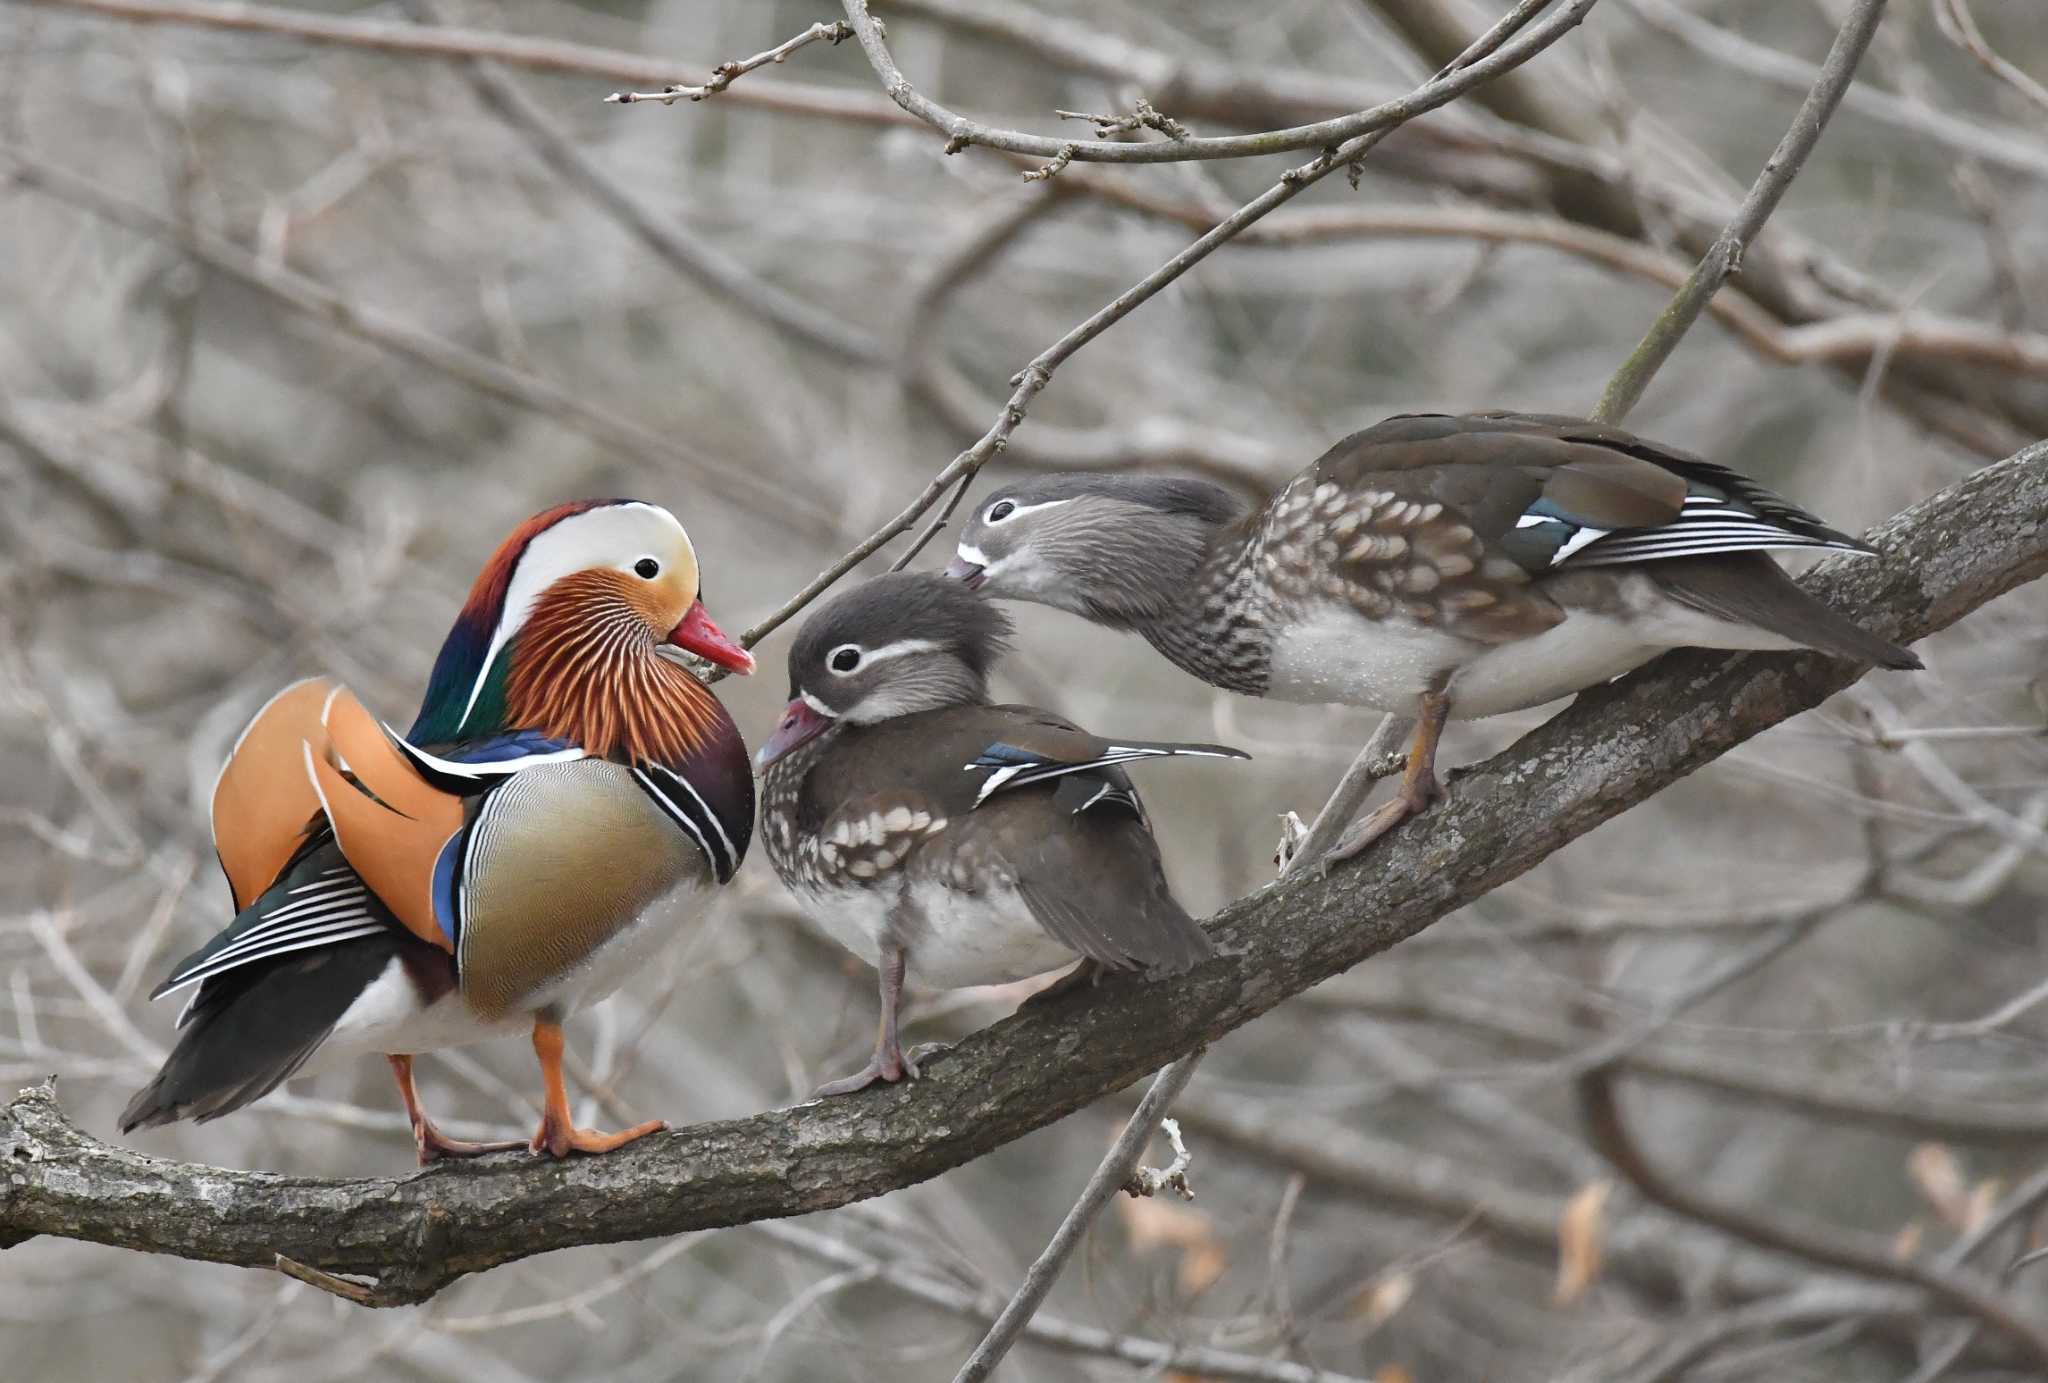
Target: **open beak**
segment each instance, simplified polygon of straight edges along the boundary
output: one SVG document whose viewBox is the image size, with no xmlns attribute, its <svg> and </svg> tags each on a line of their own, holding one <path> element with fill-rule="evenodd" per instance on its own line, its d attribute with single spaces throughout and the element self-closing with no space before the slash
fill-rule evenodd
<svg viewBox="0 0 2048 1383">
<path fill-rule="evenodd" d="M 668 642 L 730 671 L 743 675 L 751 674 L 755 668 L 755 661 L 751 654 L 725 634 L 710 618 L 699 599 L 693 602 L 684 618 L 669 635 Z"/>
<path fill-rule="evenodd" d="M 772 736 L 761 747 L 755 757 L 756 768 L 763 770 L 790 751 L 807 742 L 831 726 L 832 720 L 816 711 L 807 701 L 799 696 L 789 702 Z"/>
<path fill-rule="evenodd" d="M 945 569 L 945 576 L 949 579 L 963 582 L 969 590 L 977 590 L 986 582 L 985 566 L 970 562 L 956 555 Z"/>
</svg>

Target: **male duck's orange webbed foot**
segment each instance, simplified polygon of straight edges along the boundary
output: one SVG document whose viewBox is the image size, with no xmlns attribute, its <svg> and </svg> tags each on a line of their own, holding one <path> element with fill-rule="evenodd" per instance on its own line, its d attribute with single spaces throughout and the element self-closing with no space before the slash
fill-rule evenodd
<svg viewBox="0 0 2048 1383">
<path fill-rule="evenodd" d="M 664 1120 L 651 1120 L 617 1133 L 607 1134 L 574 1126 L 562 1070 L 564 1039 L 559 1022 L 537 1017 L 533 1032 L 533 1045 L 542 1070 L 545 1091 L 543 1118 L 527 1147 L 536 1155 L 545 1153 L 559 1159 L 574 1151 L 590 1154 L 607 1153 L 646 1136 L 669 1128 Z"/>
<path fill-rule="evenodd" d="M 419 1164 L 425 1166 L 442 1159 L 467 1158 L 499 1152 L 517 1150 L 528 1146 L 524 1140 L 475 1142 L 450 1138 L 442 1133 L 425 1112 L 414 1087 L 411 1055 L 389 1055 L 387 1059 L 391 1067 L 412 1127 Z"/>
<path fill-rule="evenodd" d="M 1407 754 L 1401 782 L 1395 796 L 1356 822 L 1318 863 L 1323 871 L 1355 856 L 1409 817 L 1420 815 L 1444 795 L 1433 765 L 1450 703 L 1442 693 L 1425 693 L 1421 699 L 1415 738 Z"/>
</svg>

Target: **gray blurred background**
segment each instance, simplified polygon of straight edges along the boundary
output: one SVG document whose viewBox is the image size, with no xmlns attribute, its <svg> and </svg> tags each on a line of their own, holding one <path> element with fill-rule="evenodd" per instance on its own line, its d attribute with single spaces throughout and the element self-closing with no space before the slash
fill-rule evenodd
<svg viewBox="0 0 2048 1383">
<path fill-rule="evenodd" d="M 990 422 L 1016 368 L 1295 161 L 1072 169 L 1041 185 L 986 150 L 952 157 L 883 99 L 856 45 L 812 46 L 701 104 L 603 105 L 638 63 L 687 82 L 837 14 L 824 0 L 465 4 L 452 23 L 609 49 L 618 74 L 501 67 L 531 119 L 486 104 L 460 64 L 349 43 L 124 19 L 15 0 L 0 19 L 0 657 L 0 1080 L 60 1077 L 66 1109 L 100 1136 L 168 1044 L 175 1007 L 142 996 L 228 914 L 203 822 L 214 771 L 244 720 L 285 680 L 331 671 L 392 720 L 407 716 L 473 571 L 518 519 L 569 496 L 627 494 L 672 506 L 697 540 L 713 615 L 744 629 L 891 514 Z M 1048 1318 L 1380 1380 L 1907 1377 L 1953 1342 L 1955 1322 L 1828 1304 L 1843 1279 L 1642 1209 L 1584 1141 L 1569 1092 L 1577 1057 L 1631 1033 L 1631 1104 L 1654 1155 L 1683 1179 L 1763 1214 L 1780 1207 L 1934 1252 L 2047 1161 L 2048 603 L 2026 587 L 1923 646 L 1924 674 L 1879 673 L 1568 848 L 1529 876 L 1223 1041 L 1181 1103 L 1198 1203 L 1118 1201 L 1053 1292 Z M 1333 178 L 1189 275 L 1062 369 L 998 465 L 1193 468 L 1254 493 L 1386 413 L 1431 409 L 1586 410 L 1781 134 L 1821 54 L 1844 7 L 1835 0 L 1610 0 L 1509 87 L 1428 118 L 1375 153 L 1355 194 Z M 1042 1245 L 1129 1108 L 1111 1101 L 910 1192 L 797 1222 L 540 1257 L 460 1283 L 424 1308 L 370 1315 L 279 1277 L 40 1239 L 0 1256 L 0 1376 L 11 1379 L 946 1379 L 980 1330 L 860 1268 L 872 1261 L 1000 1300 Z M 1660 376 L 1630 425 L 1745 470 L 1857 531 L 2048 429 L 2048 114 L 1942 35 L 1924 0 L 1896 0 L 1856 89 L 1737 282 Z M 1088 139 L 1053 110 L 1122 111 L 1141 93 L 1203 135 L 1300 123 L 1398 95 L 1439 65 L 1431 24 L 1500 14 L 1502 0 L 925 0 L 879 4 L 905 72 L 935 97 L 1004 125 Z M 582 1118 L 710 1120 L 789 1102 L 866 1050 L 873 976 L 810 934 L 759 859 L 655 970 L 571 1029 Z M 1180 675 L 1138 642 L 1030 608 L 1001 690 L 1117 734 L 1227 740 L 1256 754 L 1250 765 L 1168 765 L 1142 776 L 1178 891 L 1200 913 L 1270 879 L 1278 812 L 1314 809 L 1372 725 L 1367 713 L 1232 700 Z M 163 1156 L 301 1173 L 403 1175 L 413 1152 L 384 1068 L 295 1084 L 232 1120 L 135 1137 Z M 523 1042 L 422 1061 L 427 1101 L 458 1134 L 525 1129 L 538 1086 Z M 2048 27 L 2035 0 L 1977 0 L 1989 46 L 2048 80 Z M 1008 1013 L 1019 990 L 915 995 L 907 1033 L 944 1039 Z M 721 693 L 756 744 L 780 707 L 786 629 Z M 1148 1377 L 1135 1364 L 1026 1342 L 1002 1378 Z M 1453 728 L 1447 761 L 1483 758 L 1550 710 Z M 1948 1379 L 2018 1377 L 1991 1348 L 1957 1360 Z M 405 24 L 399 7 L 333 5 L 283 12 Z M 667 257 L 620 217 L 626 201 L 650 214 Z M 1989 1269 L 2034 1244 L 2025 1216 Z M 2019 1270 L 2047 1311 L 2048 1263 Z"/>
</svg>

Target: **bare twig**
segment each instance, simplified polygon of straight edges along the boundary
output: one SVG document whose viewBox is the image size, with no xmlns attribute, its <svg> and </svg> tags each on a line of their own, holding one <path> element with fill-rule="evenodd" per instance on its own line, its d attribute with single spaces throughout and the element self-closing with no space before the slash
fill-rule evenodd
<svg viewBox="0 0 2048 1383">
<path fill-rule="evenodd" d="M 1103 1206 L 1129 1181 L 1166 1110 L 1193 1074 L 1203 1052 L 1200 1048 L 1167 1066 L 1154 1081 L 1135 1112 L 1007 1304 L 955 1376 L 954 1383 L 977 1383 L 988 1376 L 1015 1342 L 1058 1278 L 1067 1260 Z"/>
<path fill-rule="evenodd" d="M 1193 132 L 1180 122 L 1156 109 L 1148 99 L 1139 95 L 1134 102 L 1132 113 L 1124 115 L 1101 115 L 1057 109 L 1054 114 L 1060 119 L 1093 122 L 1098 139 L 1117 133 L 1133 133 L 1146 128 L 1158 131 L 1173 139 L 1185 140 L 1194 138 Z"/>
<path fill-rule="evenodd" d="M 1154 1373 L 1178 1369 L 1203 1378 L 1244 1380 L 1248 1383 L 1368 1383 L 1363 1379 L 1284 1361 L 1262 1359 L 1221 1349 L 1151 1340 L 1040 1313 L 1025 1322 L 1023 1337 L 1043 1347 L 1073 1354 L 1118 1360 Z M 910 1298 L 964 1319 L 986 1323 L 996 1314 L 996 1302 L 902 1261 L 885 1260 L 793 1220 L 774 1220 L 751 1225 L 752 1231 L 818 1261 L 852 1270 L 874 1268 L 875 1280 Z"/>
<path fill-rule="evenodd" d="M 1406 758 L 1398 747 L 1413 725 L 1412 718 L 1390 713 L 1383 718 L 1348 767 L 1312 823 L 1289 850 L 1285 841 L 1278 861 L 1284 871 L 1296 861 L 1322 861 L 1356 815 L 1378 781 L 1399 772 Z"/>
<path fill-rule="evenodd" d="M 363 49 L 400 56 L 450 60 L 482 58 L 537 71 L 662 86 L 679 82 L 689 64 L 584 44 L 466 28 L 431 29 L 417 24 L 332 15 L 274 5 L 183 0 L 34 0 L 35 4 L 139 24 L 180 25 L 277 36 L 301 42 Z M 725 93 L 724 101 L 757 108 L 872 125 L 908 125 L 919 123 L 889 102 L 868 93 L 779 80 L 744 84 Z"/>
<path fill-rule="evenodd" d="M 825 41 L 835 46 L 853 35 L 845 21 L 821 21 L 781 44 L 745 59 L 729 61 L 716 67 L 710 80 L 701 86 L 671 84 L 656 92 L 614 92 L 604 98 L 607 103 L 628 104 L 651 101 L 670 106 L 679 98 L 697 102 L 726 91 L 736 79 L 763 66 L 782 63 L 793 53 L 814 42 Z"/>
<path fill-rule="evenodd" d="M 1934 11 L 1941 32 L 1954 43 L 1963 48 L 1989 72 L 2044 112 L 2048 112 L 2048 89 L 1992 49 L 1985 38 L 1965 0 L 1935 0 Z"/>
<path fill-rule="evenodd" d="M 1859 0 L 1839 32 L 1801 108 L 1734 215 L 1681 290 L 1608 385 L 1592 416 L 1603 422 L 1619 422 L 1632 410 L 1645 388 L 1723 282 L 1739 270 L 1743 253 L 1797 176 L 1847 89 L 1882 17 L 1886 0 Z"/>
<path fill-rule="evenodd" d="M 970 119 L 930 99 L 909 82 L 896 63 L 864 0 L 844 0 L 846 15 L 887 94 L 906 110 L 945 135 L 947 153 L 977 146 L 1057 160 L 1117 163 L 1152 163 L 1204 159 L 1228 159 L 1333 147 L 1375 132 L 1391 129 L 1444 104 L 1492 77 L 1516 67 L 1581 21 L 1594 0 L 1568 0 L 1552 15 L 1485 57 L 1432 80 L 1408 95 L 1347 116 L 1252 135 L 1085 144 L 997 128 Z"/>
<path fill-rule="evenodd" d="M 1859 116 L 1925 137 L 1958 153 L 1974 156 L 2007 169 L 2040 177 L 2048 174 L 2048 150 L 2028 131 L 1960 117 L 1869 86 L 1857 86 L 1848 91 L 1845 104 Z M 1669 0 L 1622 0 L 1625 5 L 1650 24 L 1714 60 L 1780 86 L 1798 89 L 1817 83 L 1819 73 L 1811 63 L 1715 25 Z"/>
</svg>

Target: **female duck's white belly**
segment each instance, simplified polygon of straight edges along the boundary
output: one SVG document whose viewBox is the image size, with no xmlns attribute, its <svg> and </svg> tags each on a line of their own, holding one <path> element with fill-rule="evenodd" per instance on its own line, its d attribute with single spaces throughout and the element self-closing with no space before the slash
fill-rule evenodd
<svg viewBox="0 0 2048 1383">
<path fill-rule="evenodd" d="M 1433 625 L 1402 619 L 1367 620 L 1347 604 L 1324 603 L 1284 628 L 1272 648 L 1267 696 L 1280 700 L 1348 704 L 1410 714 L 1423 691 L 1447 686 L 1452 718 L 1481 718 L 1539 705 L 1619 676 L 1674 647 L 1691 646 L 1737 649 L 1783 649 L 1797 646 L 1778 635 L 1703 614 L 1666 597 L 1647 578 L 1637 577 L 1608 609 L 1565 608 L 1565 619 L 1543 633 L 1499 645 L 1461 638 Z"/>
<path fill-rule="evenodd" d="M 918 890 L 915 910 L 900 910 L 894 889 L 797 890 L 804 911 L 830 938 L 871 965 L 879 965 L 881 938 L 893 932 L 906 949 L 908 975 L 924 984 L 945 988 L 1012 982 L 1075 962 L 1077 954 L 1052 938 L 1031 913 L 1014 888 L 1002 887 L 977 894 L 930 885 Z"/>
</svg>

